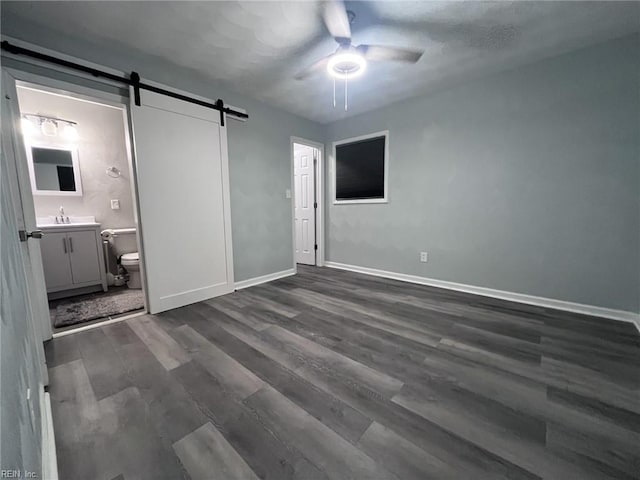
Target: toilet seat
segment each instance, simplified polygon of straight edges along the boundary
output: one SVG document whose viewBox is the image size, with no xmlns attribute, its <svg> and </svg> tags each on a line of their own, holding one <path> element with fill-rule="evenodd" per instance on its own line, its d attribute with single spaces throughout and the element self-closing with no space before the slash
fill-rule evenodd
<svg viewBox="0 0 640 480">
<path fill-rule="evenodd" d="M 132 252 L 134 253 L 123 254 L 121 257 L 121 264 L 125 266 L 128 265 L 137 265 L 139 262 L 139 253 L 137 252 Z"/>
</svg>

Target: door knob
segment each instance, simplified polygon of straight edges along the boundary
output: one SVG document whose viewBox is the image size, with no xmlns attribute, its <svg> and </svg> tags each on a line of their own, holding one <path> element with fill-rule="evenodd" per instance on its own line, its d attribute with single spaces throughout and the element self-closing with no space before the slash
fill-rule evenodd
<svg viewBox="0 0 640 480">
<path fill-rule="evenodd" d="M 44 233 L 40 230 L 35 230 L 30 232 L 23 230 L 19 230 L 19 233 L 18 231 L 20 241 L 23 242 L 27 241 L 29 237 L 30 238 L 41 239 Z"/>
</svg>

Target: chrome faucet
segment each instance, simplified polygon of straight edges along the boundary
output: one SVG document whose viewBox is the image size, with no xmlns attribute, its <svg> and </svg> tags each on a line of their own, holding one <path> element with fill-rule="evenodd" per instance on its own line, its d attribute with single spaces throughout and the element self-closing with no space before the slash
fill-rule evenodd
<svg viewBox="0 0 640 480">
<path fill-rule="evenodd" d="M 59 221 L 57 215 L 55 218 L 56 223 L 60 223 L 64 224 L 65 223 L 69 224 L 70 222 L 70 220 L 68 216 L 67 215 L 65 219 L 64 213 L 64 209 L 63 206 L 60 206 L 59 211 L 60 214 Z"/>
</svg>

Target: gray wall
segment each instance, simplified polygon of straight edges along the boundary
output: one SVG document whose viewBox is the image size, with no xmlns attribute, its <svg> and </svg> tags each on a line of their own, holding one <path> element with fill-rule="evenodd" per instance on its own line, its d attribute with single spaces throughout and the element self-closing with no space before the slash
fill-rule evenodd
<svg viewBox="0 0 640 480">
<path fill-rule="evenodd" d="M 285 198 L 285 190 L 291 188 L 291 169 L 290 136 L 297 136 L 321 142 L 325 141 L 323 129 L 316 124 L 260 104 L 241 101 L 237 103 L 248 109 L 251 117 L 247 123 L 231 125 L 228 130 L 231 186 L 231 201 L 233 232 L 234 264 L 237 281 L 293 268 L 292 213 L 292 199 Z"/>
<path fill-rule="evenodd" d="M 124 119 L 122 110 L 102 105 L 77 100 L 28 89 L 17 88 L 21 112 L 42 114 L 70 120 L 77 122 L 78 140 L 73 142 L 66 141 L 63 136 L 47 137 L 38 132 L 25 140 L 35 141 L 40 145 L 70 145 L 77 147 L 83 196 L 34 195 L 34 201 L 37 217 L 58 215 L 59 206 L 64 206 L 66 215 L 76 216 L 93 215 L 103 228 L 126 228 L 135 227 L 133 199 L 131 191 L 131 180 L 125 140 Z M 112 178 L 106 174 L 107 167 L 116 166 L 123 174 L 118 178 Z M 111 210 L 110 199 L 120 200 L 120 210 Z"/>
<path fill-rule="evenodd" d="M 293 260 L 291 199 L 286 199 L 285 191 L 291 184 L 290 136 L 297 136 L 320 142 L 324 141 L 324 128 L 318 124 L 282 111 L 257 101 L 234 93 L 223 86 L 215 84 L 195 71 L 176 68 L 159 59 L 139 54 L 129 49 L 114 44 L 109 51 L 87 42 L 79 43 L 50 31 L 34 28 L 28 24 L 14 25 L 2 24 L 3 34 L 110 67 L 128 72 L 135 70 L 145 79 L 152 80 L 213 99 L 222 98 L 227 103 L 247 109 L 251 119 L 245 123 L 228 121 L 228 135 L 235 280 L 239 281 L 292 268 Z M 19 67 L 19 63 L 2 61 L 6 65 Z M 62 75 L 55 76 L 64 79 Z"/>
<path fill-rule="evenodd" d="M 331 141 L 387 129 L 390 133 L 389 203 L 376 205 L 334 205 L 327 201 L 327 260 L 473 285 L 635 312 L 639 311 L 640 272 L 640 117 L 638 36 L 631 36 L 472 82 L 329 125 L 326 151 L 331 152 Z M 429 263 L 418 263 L 419 251 L 429 251 Z"/>
<path fill-rule="evenodd" d="M 293 135 L 315 140 L 334 140 L 385 129 L 390 129 L 390 204 L 327 206 L 326 259 L 462 283 L 638 312 L 640 223 L 638 191 L 639 166 L 638 123 L 638 37 L 629 37 L 411 100 L 324 127 L 238 95 L 190 70 L 172 68 L 162 61 L 116 46 L 107 51 L 84 41 L 82 45 L 56 34 L 22 25 L 4 26 L 4 33 L 125 71 L 137 70 L 146 78 L 247 108 L 252 118 L 246 124 L 228 122 L 234 256 L 236 281 L 287 269 L 292 265 L 291 206 L 283 191 L 290 186 L 289 136 Z M 430 251 L 429 264 L 418 263 L 418 251 Z"/>
</svg>

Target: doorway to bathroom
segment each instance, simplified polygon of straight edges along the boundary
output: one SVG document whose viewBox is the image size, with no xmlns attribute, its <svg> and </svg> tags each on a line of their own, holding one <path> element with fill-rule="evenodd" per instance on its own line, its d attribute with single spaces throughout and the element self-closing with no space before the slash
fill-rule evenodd
<svg viewBox="0 0 640 480">
<path fill-rule="evenodd" d="M 25 153 L 26 167 L 37 228 L 42 234 L 40 241 L 44 286 L 46 290 L 52 333 L 57 334 L 125 318 L 146 312 L 146 299 L 140 265 L 137 205 L 126 109 L 123 104 L 21 81 L 16 83 L 16 89 Z"/>
<path fill-rule="evenodd" d="M 323 173 L 324 145 L 319 143 L 296 137 L 291 137 L 292 184 L 293 188 L 292 208 L 293 212 L 293 246 L 294 268 L 299 264 L 323 266 L 324 262 L 323 221 Z"/>
</svg>

